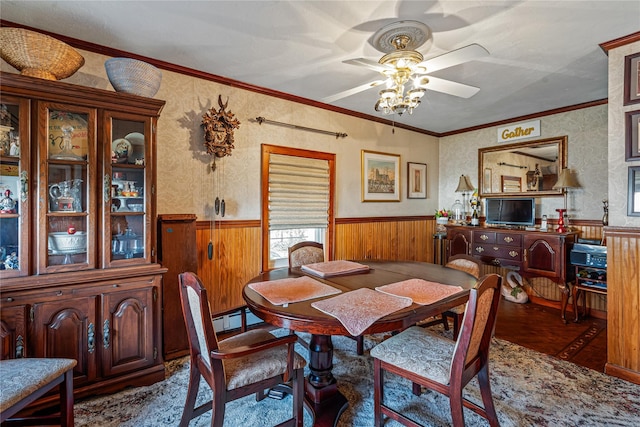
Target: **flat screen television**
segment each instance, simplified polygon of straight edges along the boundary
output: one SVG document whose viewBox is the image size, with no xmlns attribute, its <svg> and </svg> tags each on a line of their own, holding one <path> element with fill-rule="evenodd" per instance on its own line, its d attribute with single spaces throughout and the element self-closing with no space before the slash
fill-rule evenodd
<svg viewBox="0 0 640 427">
<path fill-rule="evenodd" d="M 535 198 L 487 198 L 485 201 L 485 222 L 488 224 L 510 226 L 535 226 Z"/>
</svg>

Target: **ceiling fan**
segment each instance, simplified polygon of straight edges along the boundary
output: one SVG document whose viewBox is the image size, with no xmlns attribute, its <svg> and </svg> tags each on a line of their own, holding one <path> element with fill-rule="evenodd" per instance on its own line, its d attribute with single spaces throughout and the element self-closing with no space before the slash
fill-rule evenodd
<svg viewBox="0 0 640 427">
<path fill-rule="evenodd" d="M 330 103 L 374 87 L 385 85 L 375 106 L 375 110 L 387 114 L 395 113 L 400 115 L 408 111 L 410 115 L 418 105 L 426 90 L 432 90 L 464 98 L 469 98 L 478 92 L 480 88 L 431 76 L 430 73 L 487 56 L 489 52 L 483 47 L 477 44 L 472 44 L 426 60 L 421 53 L 414 50 L 432 40 L 432 32 L 428 26 L 418 21 L 404 20 L 384 26 L 373 35 L 372 42 L 373 46 L 385 54 L 378 62 L 364 58 L 351 59 L 342 62 L 348 64 L 366 67 L 382 74 L 386 78 L 373 81 L 324 98 L 323 102 Z M 410 82 L 411 88 L 405 92 L 405 87 Z"/>
</svg>

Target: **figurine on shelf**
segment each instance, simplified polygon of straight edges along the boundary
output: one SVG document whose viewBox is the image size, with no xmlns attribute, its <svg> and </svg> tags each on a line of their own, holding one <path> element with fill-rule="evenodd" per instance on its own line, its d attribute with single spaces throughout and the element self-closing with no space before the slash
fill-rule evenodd
<svg viewBox="0 0 640 427">
<path fill-rule="evenodd" d="M 5 269 L 10 270 L 15 270 L 19 269 L 19 261 L 16 252 L 13 252 L 9 255 L 7 255 L 4 263 Z"/>
<path fill-rule="evenodd" d="M 11 132 L 10 135 L 10 144 L 9 155 L 12 156 L 18 157 L 20 154 L 20 146 L 19 137 L 15 132 Z"/>
<path fill-rule="evenodd" d="M 14 200 L 10 197 L 12 193 L 9 189 L 6 189 L 4 193 L 5 197 L 0 200 L 0 213 L 16 213 L 16 204 Z"/>
<path fill-rule="evenodd" d="M 608 201 L 609 200 L 605 199 L 601 202 L 603 203 L 603 210 L 604 212 L 602 220 L 603 225 L 606 226 L 608 225 Z"/>
</svg>

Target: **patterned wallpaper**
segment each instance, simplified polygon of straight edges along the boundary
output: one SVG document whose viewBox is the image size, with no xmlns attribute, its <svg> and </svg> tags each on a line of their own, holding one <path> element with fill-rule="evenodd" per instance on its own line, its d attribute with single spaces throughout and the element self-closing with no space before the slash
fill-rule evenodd
<svg viewBox="0 0 640 427">
<path fill-rule="evenodd" d="M 607 197 L 607 163 L 607 104 L 570 112 L 541 117 L 541 137 L 523 139 L 516 142 L 521 142 L 568 135 L 568 167 L 574 170 L 581 185 L 580 189 L 570 189 L 567 200 L 569 218 L 595 220 L 603 217 L 602 200 Z M 440 202 L 443 208 L 449 208 L 457 198 L 461 198 L 460 193 L 455 193 L 460 174 L 469 175 L 474 186 L 478 186 L 478 148 L 500 145 L 497 141 L 497 126 L 461 134 L 440 138 Z M 564 198 L 555 196 L 537 199 L 536 216 L 546 215 L 550 218 L 558 218 L 555 209 L 564 207 Z"/>
<path fill-rule="evenodd" d="M 640 42 L 635 42 L 609 51 L 609 110 L 608 114 L 609 130 L 608 168 L 609 172 L 608 178 L 610 207 L 609 224 L 615 226 L 640 227 L 640 217 L 627 215 L 628 170 L 628 166 L 640 166 L 640 161 L 630 162 L 625 162 L 625 112 L 634 111 L 640 109 L 640 103 L 627 106 L 623 106 L 624 90 L 624 64 L 626 56 L 640 51 Z"/>
<path fill-rule="evenodd" d="M 163 71 L 162 85 L 156 97 L 167 101 L 158 124 L 158 213 L 195 213 L 199 219 L 213 219 L 213 200 L 217 196 L 226 200 L 226 219 L 260 219 L 260 144 L 264 143 L 333 153 L 337 154 L 337 193 L 336 214 L 337 218 L 406 215 L 432 215 L 437 208 L 449 208 L 460 195 L 454 192 L 461 174 L 469 175 L 473 184 L 478 185 L 478 148 L 496 145 L 496 128 L 489 128 L 440 139 L 349 116 L 170 72 Z M 541 138 L 569 135 L 568 163 L 576 172 L 583 188 L 570 191 L 568 202 L 570 216 L 581 219 L 602 219 L 602 198 L 610 197 L 610 225 L 638 225 L 640 220 L 626 218 L 626 168 L 620 168 L 622 151 L 608 149 L 607 140 L 621 137 L 608 135 L 607 120 L 615 124 L 622 120 L 623 113 L 608 118 L 608 107 L 604 105 L 541 118 Z M 362 149 L 401 155 L 401 203 L 361 203 L 361 176 L 360 158 Z M 236 115 L 242 124 L 235 134 L 235 149 L 232 155 L 217 162 L 217 170 L 213 173 L 209 167 L 211 159 L 204 151 L 202 143 L 201 117 L 210 108 L 217 105 L 218 94 L 229 99 L 228 109 Z M 111 90 L 103 65 L 108 57 L 83 51 L 86 64 L 65 82 Z M 406 199 L 407 161 L 427 164 L 427 199 Z M 344 139 L 266 124 L 260 125 L 253 120 L 260 115 L 272 120 L 348 134 Z M 563 206 L 562 197 L 543 198 L 536 213 L 556 217 L 555 209 Z M 623 57 L 630 47 L 611 53 L 611 59 Z M 0 69 L 7 72 L 17 72 L 1 60 Z"/>
</svg>

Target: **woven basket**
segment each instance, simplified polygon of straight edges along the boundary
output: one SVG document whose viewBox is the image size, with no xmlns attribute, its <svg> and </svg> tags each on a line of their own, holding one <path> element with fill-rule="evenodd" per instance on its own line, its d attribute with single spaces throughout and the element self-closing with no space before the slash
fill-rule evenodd
<svg viewBox="0 0 640 427">
<path fill-rule="evenodd" d="M 70 77 L 84 64 L 85 60 L 78 52 L 68 45 L 47 35 L 20 28 L 2 27 L 0 31 L 0 57 L 24 75 L 50 80 L 58 80 Z"/>
<path fill-rule="evenodd" d="M 105 62 L 105 67 L 108 78 L 114 88 L 118 92 L 122 92 L 152 98 L 157 92 L 160 85 L 162 76 L 161 71 L 152 65 L 142 61 L 128 58 L 111 58 Z"/>
</svg>

